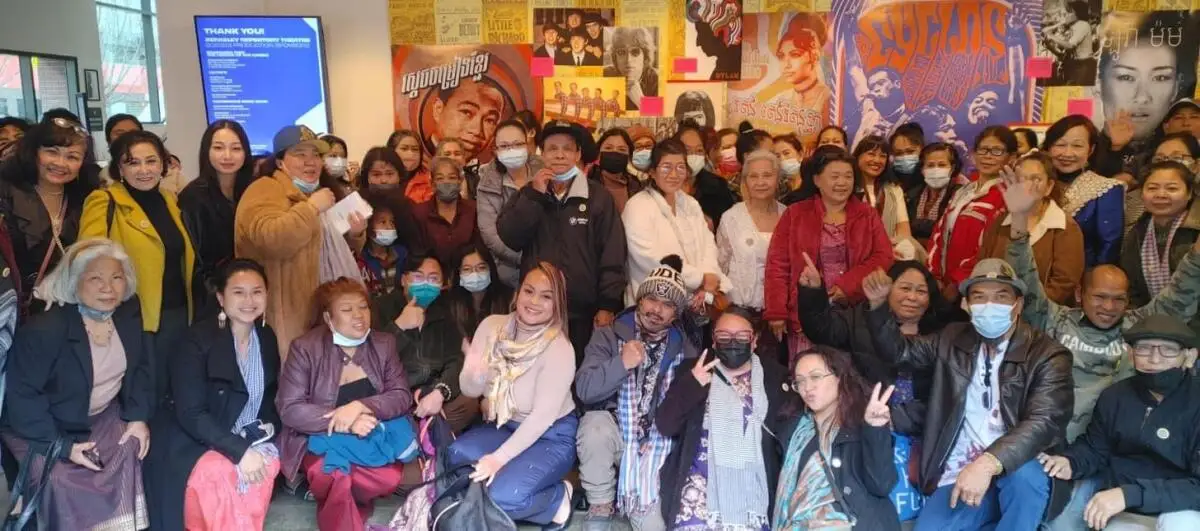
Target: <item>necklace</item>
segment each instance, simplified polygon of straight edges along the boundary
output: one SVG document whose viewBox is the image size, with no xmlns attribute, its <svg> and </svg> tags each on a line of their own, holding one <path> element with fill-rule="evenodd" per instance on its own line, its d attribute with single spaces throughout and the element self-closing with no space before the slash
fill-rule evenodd
<svg viewBox="0 0 1200 531">
<path fill-rule="evenodd" d="M 348 354 L 344 349 L 338 348 L 341 355 L 341 359 L 343 367 L 347 367 L 352 364 L 353 360 L 352 355 Z"/>
<path fill-rule="evenodd" d="M 114 331 L 112 324 L 111 319 L 102 322 L 92 321 L 85 319 L 84 324 L 91 343 L 99 347 L 106 347 L 110 345 L 112 336 Z"/>
</svg>

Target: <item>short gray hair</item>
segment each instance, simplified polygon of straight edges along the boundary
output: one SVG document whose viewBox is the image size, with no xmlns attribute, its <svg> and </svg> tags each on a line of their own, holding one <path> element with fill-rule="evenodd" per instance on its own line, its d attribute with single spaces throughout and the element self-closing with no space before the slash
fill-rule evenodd
<svg viewBox="0 0 1200 531">
<path fill-rule="evenodd" d="M 741 173 L 742 179 L 746 179 L 751 163 L 763 160 L 771 161 L 772 171 L 778 173 L 781 169 L 781 163 L 778 157 L 771 151 L 763 149 L 757 149 L 745 155 L 742 166 Z"/>
<path fill-rule="evenodd" d="M 463 166 L 454 159 L 442 156 L 432 158 L 429 169 L 431 180 L 433 175 L 437 170 L 437 169 L 443 165 L 448 165 L 453 168 L 460 179 L 464 177 L 463 170 Z"/>
<path fill-rule="evenodd" d="M 80 278 L 89 265 L 98 258 L 112 258 L 120 263 L 126 278 L 126 291 L 121 297 L 122 302 L 129 300 L 136 292 L 136 275 L 130 257 L 120 244 L 108 239 L 100 238 L 92 238 L 78 241 L 67 248 L 66 252 L 59 264 L 48 274 L 36 288 L 39 297 L 49 303 L 72 304 L 79 304 L 77 292 Z"/>
</svg>

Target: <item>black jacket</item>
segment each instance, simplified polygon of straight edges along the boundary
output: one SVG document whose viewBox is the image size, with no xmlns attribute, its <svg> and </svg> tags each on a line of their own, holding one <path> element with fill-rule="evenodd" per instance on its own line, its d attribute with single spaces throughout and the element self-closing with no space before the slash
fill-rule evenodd
<svg viewBox="0 0 1200 531">
<path fill-rule="evenodd" d="M 43 276 L 51 271 L 63 256 L 54 243 L 50 216 L 35 190 L 0 180 L 0 212 L 12 243 L 15 263 L 9 265 L 19 271 L 23 302 L 30 294 L 42 265 L 45 261 L 48 250 L 51 254 L 44 271 Z M 75 198 L 67 194 L 66 212 L 59 239 L 65 249 L 74 243 L 79 232 L 84 197 Z M 45 307 L 40 302 L 34 305 L 34 311 L 40 311 Z"/>
<path fill-rule="evenodd" d="M 376 321 L 373 326 L 375 330 L 391 333 L 396 339 L 396 349 L 406 374 L 410 389 L 415 393 L 418 389 L 424 397 L 440 382 L 449 386 L 453 398 L 461 394 L 459 380 L 465 359 L 462 349 L 463 334 L 450 313 L 451 302 L 447 293 L 443 292 L 426 310 L 424 326 L 418 329 L 402 330 L 393 323 L 408 303 L 403 290 L 399 289 L 378 299 L 373 312 Z"/>
<path fill-rule="evenodd" d="M 1116 382 L 1102 392 L 1097 402 L 1086 435 L 1077 439 L 1063 454 L 1071 461 L 1072 475 L 1077 479 L 1096 477 L 1102 482 L 1101 489 L 1122 488 L 1128 511 L 1151 515 L 1200 508 L 1200 380 L 1189 371 L 1184 381 L 1158 403 L 1131 378 Z"/>
<path fill-rule="evenodd" d="M 851 429 L 839 429 L 833 443 L 827 464 L 833 477 L 831 489 L 839 494 L 840 510 L 854 519 L 855 529 L 889 531 L 901 529 L 897 511 L 890 498 L 891 491 L 899 480 L 894 463 L 892 435 L 888 427 L 877 428 L 865 424 Z M 785 451 L 799 422 L 799 417 L 787 420 L 780 439 Z M 816 451 L 815 439 L 803 455 L 808 456 Z M 807 463 L 807 457 L 803 457 L 800 463 Z"/>
<path fill-rule="evenodd" d="M 200 177 L 190 182 L 177 196 L 182 220 L 190 238 L 197 257 L 196 278 L 207 287 L 223 265 L 234 258 L 234 229 L 235 203 L 223 194 L 215 178 Z"/>
<path fill-rule="evenodd" d="M 602 309 L 616 313 L 623 309 L 624 293 L 627 284 L 626 261 L 627 251 L 623 225 L 611 195 L 602 185 L 581 175 L 573 180 L 564 201 L 559 201 L 551 192 L 539 193 L 529 184 L 512 197 L 498 217 L 497 226 L 499 237 L 509 248 L 522 252 L 522 272 L 530 271 L 539 261 L 546 261 L 561 269 L 566 278 L 569 315 L 573 317 L 590 317 Z"/>
<path fill-rule="evenodd" d="M 143 468 L 150 517 L 156 531 L 183 529 L 184 498 L 188 479 L 197 461 L 208 450 L 217 451 L 236 466 L 252 443 L 233 432 L 234 426 L 249 397 L 238 363 L 231 330 L 218 327 L 216 318 L 210 318 L 193 325 L 179 349 L 171 358 L 170 369 L 174 409 L 158 411 L 151 425 L 152 443 Z M 264 392 L 257 419 L 274 425 L 277 433 L 282 429 L 275 403 L 280 360 L 276 337 L 270 327 L 256 327 L 264 373 Z"/>
<path fill-rule="evenodd" d="M 999 459 L 1005 471 L 1015 470 L 1041 453 L 1064 443 L 1065 433 L 1074 405 L 1071 353 L 1055 340 L 1021 322 L 1010 340 L 998 373 L 1000 388 L 1000 412 L 1008 432 L 986 450 Z M 963 420 L 966 389 L 975 372 L 975 364 L 982 339 L 969 323 L 951 323 L 936 334 L 914 337 L 902 335 L 892 313 L 886 304 L 866 313 L 868 326 L 876 331 L 873 337 L 876 350 L 882 358 L 909 365 L 918 373 L 932 373 L 920 463 L 919 487 L 927 496 L 933 493 L 942 474 L 945 462 L 959 434 Z"/>
<path fill-rule="evenodd" d="M 698 358 L 691 358 L 680 361 L 670 388 L 656 412 L 655 421 L 660 434 L 674 439 L 675 445 L 660 470 L 660 502 L 663 520 L 672 523 L 680 508 L 681 489 L 687 478 L 702 436 L 709 386 L 703 386 L 690 374 Z M 768 515 L 773 514 L 775 493 L 781 466 L 782 444 L 777 436 L 782 426 L 780 408 L 788 399 L 787 370 L 770 360 L 759 356 L 763 369 L 763 383 L 768 401 L 768 408 L 763 427 L 761 448 L 769 491 L 767 495 L 771 502 Z"/>
<path fill-rule="evenodd" d="M 937 220 L 942 217 L 951 199 L 960 186 L 953 183 L 947 184 L 947 189 L 937 206 L 933 220 L 921 219 L 917 211 L 921 195 L 927 190 L 927 185 L 922 182 L 914 187 L 905 191 L 905 197 L 912 236 L 922 242 L 926 241 L 931 238 Z"/>
<path fill-rule="evenodd" d="M 727 182 L 722 178 L 706 169 L 703 169 L 696 176 L 694 197 L 700 205 L 705 215 L 712 220 L 714 229 L 718 226 L 721 216 L 734 205 L 737 201 Z"/>
<path fill-rule="evenodd" d="M 87 332 L 76 304 L 55 307 L 33 317 L 18 329 L 8 360 L 4 423 L 15 435 L 29 442 L 34 451 L 43 452 L 59 436 L 70 444 L 88 440 L 92 432 L 88 414 L 93 382 L 93 365 Z M 126 370 L 118 397 L 124 421 L 149 421 L 153 411 L 154 380 L 152 334 L 143 331 L 139 303 L 136 296 L 119 306 L 112 318 L 126 356 Z M 64 452 L 61 459 L 70 457 Z"/>
</svg>

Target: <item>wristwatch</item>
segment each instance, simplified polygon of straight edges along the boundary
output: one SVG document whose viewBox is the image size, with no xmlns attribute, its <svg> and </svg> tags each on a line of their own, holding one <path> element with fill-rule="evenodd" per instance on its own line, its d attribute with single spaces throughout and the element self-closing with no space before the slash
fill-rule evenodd
<svg viewBox="0 0 1200 531">
<path fill-rule="evenodd" d="M 444 383 L 440 382 L 434 385 L 434 390 L 442 393 L 444 401 L 450 401 L 452 396 L 452 392 L 449 386 Z"/>
</svg>

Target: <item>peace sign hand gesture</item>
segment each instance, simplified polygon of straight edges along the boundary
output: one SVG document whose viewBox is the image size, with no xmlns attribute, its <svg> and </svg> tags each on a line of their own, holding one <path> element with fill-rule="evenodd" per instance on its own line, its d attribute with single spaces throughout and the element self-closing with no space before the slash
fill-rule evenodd
<svg viewBox="0 0 1200 531">
<path fill-rule="evenodd" d="M 806 252 L 802 254 L 805 261 L 805 266 L 799 276 L 798 282 L 801 287 L 808 288 L 820 288 L 822 284 L 822 278 L 814 263 Z"/>
<path fill-rule="evenodd" d="M 696 381 L 703 387 L 708 386 L 711 382 L 713 376 L 712 372 L 720 361 L 714 357 L 711 362 L 706 362 L 708 359 L 708 351 L 706 348 L 697 360 L 691 372 Z"/>
<path fill-rule="evenodd" d="M 869 425 L 875 427 L 884 427 L 890 423 L 890 409 L 888 405 L 888 401 L 892 395 L 895 389 L 895 385 L 891 385 L 881 394 L 881 383 L 877 383 L 866 406 L 864 416 L 864 422 Z"/>
</svg>

